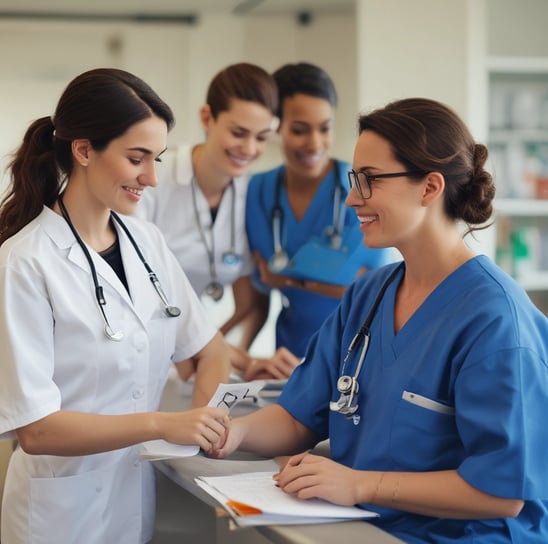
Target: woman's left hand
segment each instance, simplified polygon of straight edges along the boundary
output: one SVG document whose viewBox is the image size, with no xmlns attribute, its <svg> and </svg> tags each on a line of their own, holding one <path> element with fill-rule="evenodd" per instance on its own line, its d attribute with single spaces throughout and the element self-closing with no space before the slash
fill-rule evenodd
<svg viewBox="0 0 548 544">
<path fill-rule="evenodd" d="M 307 453 L 303 453 L 290 458 L 280 472 L 275 476 L 278 486 L 287 493 L 295 496 L 300 499 L 320 498 L 336 504 L 345 505 L 354 505 L 361 502 L 358 497 L 358 482 L 356 471 L 325 457 Z"/>
</svg>

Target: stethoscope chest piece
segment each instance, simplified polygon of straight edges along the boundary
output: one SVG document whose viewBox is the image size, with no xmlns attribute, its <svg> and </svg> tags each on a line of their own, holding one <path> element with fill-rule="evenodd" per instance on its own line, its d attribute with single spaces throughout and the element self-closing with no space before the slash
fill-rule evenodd
<svg viewBox="0 0 548 544">
<path fill-rule="evenodd" d="M 118 342 L 122 340 L 124 338 L 124 334 L 123 331 L 114 331 L 111 327 L 111 326 L 106 323 L 105 322 L 104 328 L 104 332 L 108 339 Z"/>
<path fill-rule="evenodd" d="M 223 296 L 224 292 L 224 288 L 222 284 L 216 281 L 212 281 L 207 284 L 205 289 L 205 293 L 215 301 L 219 301 Z"/>
<path fill-rule="evenodd" d="M 289 263 L 289 258 L 287 253 L 283 250 L 276 250 L 269 260 L 268 263 L 270 270 L 274 272 L 280 272 L 286 268 Z"/>
<path fill-rule="evenodd" d="M 241 256 L 231 249 L 230 251 L 224 252 L 222 255 L 222 260 L 225 265 L 230 266 L 235 266 L 241 263 Z"/>
</svg>

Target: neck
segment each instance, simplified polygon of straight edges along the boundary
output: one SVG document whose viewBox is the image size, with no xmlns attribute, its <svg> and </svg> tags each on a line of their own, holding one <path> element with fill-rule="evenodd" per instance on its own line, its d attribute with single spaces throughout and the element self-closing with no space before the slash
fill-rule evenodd
<svg viewBox="0 0 548 544">
<path fill-rule="evenodd" d="M 63 204 L 69 217 L 70 221 L 80 237 L 84 242 L 98 252 L 105 250 L 115 242 L 116 238 L 116 232 L 110 221 L 110 209 L 103 208 L 97 209 L 89 205 L 89 199 L 79 197 L 76 190 L 69 185 L 61 196 Z M 58 201 L 53 208 L 56 213 L 63 215 Z"/>
<path fill-rule="evenodd" d="M 314 176 L 304 176 L 293 170 L 286 167 L 285 172 L 285 184 L 288 194 L 297 194 L 303 197 L 312 197 L 332 169 L 334 164 L 332 160 L 328 160 L 320 172 L 320 173 Z"/>
<path fill-rule="evenodd" d="M 210 207 L 214 208 L 218 206 L 225 190 L 232 180 L 232 177 L 215 167 L 215 161 L 208 158 L 205 144 L 200 144 L 192 149 L 192 161 L 194 177 L 198 186 L 206 198 Z"/>
<path fill-rule="evenodd" d="M 406 266 L 405 278 L 401 286 L 402 292 L 430 292 L 448 276 L 470 259 L 474 257 L 474 252 L 467 247 L 456 228 L 452 236 L 430 238 L 422 240 L 417 243 L 422 247 L 416 247 L 412 250 L 402 250 Z"/>
</svg>

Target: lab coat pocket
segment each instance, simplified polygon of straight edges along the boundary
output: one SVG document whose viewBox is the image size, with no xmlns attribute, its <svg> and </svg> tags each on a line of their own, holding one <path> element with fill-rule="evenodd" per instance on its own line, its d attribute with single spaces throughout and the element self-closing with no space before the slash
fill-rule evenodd
<svg viewBox="0 0 548 544">
<path fill-rule="evenodd" d="M 391 456 L 398 464 L 402 470 L 438 470 L 454 468 L 462 450 L 462 446 L 457 431 L 454 407 L 419 393 L 404 390 L 394 414 L 393 423 L 390 430 L 390 448 Z"/>
<path fill-rule="evenodd" d="M 115 476 L 116 469 L 96 470 L 70 476 L 49 478 L 31 478 L 31 509 L 29 519 L 32 544 L 51 544 L 55 543 L 72 544 L 79 544 L 83 542 L 111 542 L 105 522 L 112 515 L 109 511 L 111 498 L 111 483 Z"/>
</svg>

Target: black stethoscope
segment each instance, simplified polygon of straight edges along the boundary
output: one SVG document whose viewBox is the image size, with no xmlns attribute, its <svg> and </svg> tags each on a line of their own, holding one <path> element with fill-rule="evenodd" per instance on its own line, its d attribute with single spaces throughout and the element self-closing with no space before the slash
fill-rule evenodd
<svg viewBox="0 0 548 544">
<path fill-rule="evenodd" d="M 348 419 L 352 419 L 355 426 L 360 422 L 360 415 L 355 413 L 358 409 L 357 394 L 359 390 L 358 378 L 366 355 L 371 335 L 370 326 L 379 305 L 388 287 L 400 270 L 401 266 L 397 266 L 385 281 L 378 293 L 368 314 L 359 330 L 353 338 L 344 357 L 342 370 L 337 382 L 337 389 L 340 393 L 340 397 L 337 402 L 331 401 L 329 406 L 331 411 L 337 412 L 343 415 Z M 351 353 L 359 341 L 362 336 L 364 340 L 362 349 L 354 375 L 352 376 L 345 374 L 346 363 Z"/>
<path fill-rule="evenodd" d="M 269 268 L 274 272 L 280 272 L 289 264 L 289 257 L 282 244 L 282 226 L 284 213 L 281 204 L 281 191 L 285 178 L 285 169 L 282 169 L 278 174 L 276 186 L 276 197 L 275 204 L 272 210 L 271 218 L 274 250 L 274 254 L 269 259 Z M 325 234 L 329 242 L 330 247 L 336 249 L 340 248 L 342 241 L 342 234 L 344 227 L 345 213 L 346 209 L 342 197 L 342 184 L 340 174 L 339 164 L 335 160 L 335 185 L 333 201 L 333 215 L 332 224 L 325 229 Z"/>
<path fill-rule="evenodd" d="M 106 304 L 102 287 L 99 283 L 97 273 L 88 249 L 75 228 L 70 218 L 60 195 L 57 200 L 63 217 L 69 226 L 78 243 L 85 255 L 89 265 L 95 288 L 95 295 L 105 323 L 104 328 L 105 335 L 111 340 L 116 341 L 121 341 L 124 337 L 124 332 L 119 330 L 115 331 L 111 326 L 106 315 L 104 308 Z M 115 212 L 111 211 L 111 218 L 115 220 L 124 231 L 127 236 L 148 273 L 149 278 L 164 306 L 164 311 L 168 317 L 177 317 L 181 314 L 181 310 L 177 307 L 169 304 L 166 296 L 156 275 L 146 261 L 135 240 L 126 226 Z"/>
<path fill-rule="evenodd" d="M 222 297 L 224 293 L 224 287 L 217 279 L 215 260 L 215 252 L 213 230 L 213 221 L 210 226 L 211 236 L 211 247 L 208 243 L 200 219 L 196 194 L 196 179 L 193 175 L 191 182 L 193 205 L 195 218 L 202 242 L 206 250 L 208 258 L 210 275 L 210 280 L 205 289 L 205 293 L 215 301 L 219 301 Z M 222 257 L 223 263 L 229 266 L 235 266 L 239 264 L 241 260 L 241 256 L 235 252 L 235 191 L 233 179 L 229 184 L 231 192 L 231 216 L 230 231 L 231 237 L 229 250 L 222 253 Z"/>
</svg>

